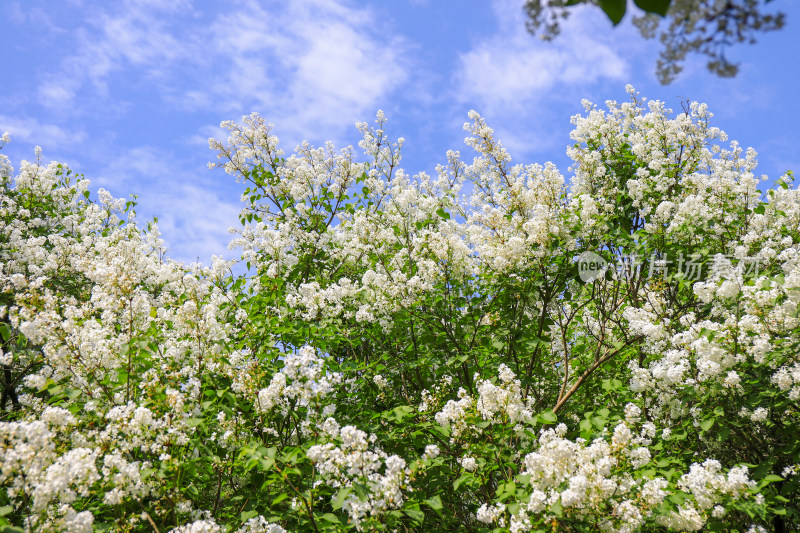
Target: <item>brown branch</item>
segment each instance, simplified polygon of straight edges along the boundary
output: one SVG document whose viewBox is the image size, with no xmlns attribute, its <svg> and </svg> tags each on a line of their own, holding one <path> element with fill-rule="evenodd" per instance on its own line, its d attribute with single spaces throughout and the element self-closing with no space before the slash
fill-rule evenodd
<svg viewBox="0 0 800 533">
<path fill-rule="evenodd" d="M 147 521 L 149 522 L 153 529 L 156 533 L 160 533 L 160 532 L 157 526 L 145 508 L 141 501 L 137 499 L 137 502 L 141 508 L 144 515 Z"/>
<path fill-rule="evenodd" d="M 603 356 L 594 362 L 590 367 L 586 369 L 576 382 L 573 385 L 557 403 L 553 409 L 553 413 L 557 413 L 569 399 L 595 370 L 601 366 L 602 364 L 621 352 L 625 348 L 631 345 L 635 342 L 642 339 L 644 336 L 638 336 L 633 338 L 618 349 L 612 352 L 608 352 Z"/>
</svg>

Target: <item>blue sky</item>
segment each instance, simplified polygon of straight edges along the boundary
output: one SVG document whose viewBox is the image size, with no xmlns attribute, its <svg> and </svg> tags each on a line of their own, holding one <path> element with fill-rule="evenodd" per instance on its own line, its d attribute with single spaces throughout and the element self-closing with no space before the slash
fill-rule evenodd
<svg viewBox="0 0 800 533">
<path fill-rule="evenodd" d="M 628 18 L 615 30 L 597 8 L 579 9 L 567 22 L 559 39 L 548 44 L 526 34 L 520 0 L 359 2 L 343 0 L 206 2 L 186 0 L 26 1 L 0 3 L 3 79 L 0 94 L 0 133 L 8 130 L 13 141 L 2 150 L 14 163 L 33 158 L 33 146 L 42 145 L 45 159 L 61 161 L 119 197 L 138 194 L 140 220 L 155 216 L 174 259 L 207 262 L 212 254 L 230 257 L 228 228 L 238 224 L 240 185 L 222 171 L 206 168 L 215 155 L 208 148 L 208 137 L 224 138 L 218 123 L 256 111 L 273 123 L 287 153 L 304 139 L 319 144 L 330 139 L 340 146 L 357 143 L 356 121 L 371 121 L 379 108 L 386 111 L 390 135 L 406 137 L 403 166 L 408 172 L 431 171 L 449 148 L 466 152 L 462 127 L 470 108 L 482 113 L 519 163 L 554 161 L 566 175 L 571 115 L 581 112 L 582 97 L 597 102 L 626 98 L 625 85 L 630 82 L 646 98 L 664 100 L 675 110 L 685 98 L 705 102 L 716 115 L 714 123 L 743 145 L 759 151 L 760 172 L 774 179 L 789 169 L 800 170 L 800 0 L 779 0 L 770 5 L 787 13 L 785 29 L 761 36 L 758 45 L 733 47 L 727 54 L 742 64 L 738 78 L 718 79 L 707 72 L 702 57 L 689 60 L 682 75 L 670 86 L 659 85 L 653 72 L 659 43 L 642 40 Z"/>
</svg>

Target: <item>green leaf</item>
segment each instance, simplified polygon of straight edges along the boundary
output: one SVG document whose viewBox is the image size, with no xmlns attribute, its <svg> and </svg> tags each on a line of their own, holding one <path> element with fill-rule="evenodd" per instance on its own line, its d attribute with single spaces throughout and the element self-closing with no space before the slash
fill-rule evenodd
<svg viewBox="0 0 800 533">
<path fill-rule="evenodd" d="M 260 460 L 261 469 L 262 471 L 266 471 L 270 470 L 275 463 L 275 459 L 271 458 L 268 457 Z"/>
<path fill-rule="evenodd" d="M 686 501 L 686 497 L 684 494 L 680 493 L 673 493 L 668 496 L 669 501 L 677 505 L 681 505 Z"/>
<path fill-rule="evenodd" d="M 417 523 L 422 523 L 424 519 L 424 512 L 417 509 L 404 509 L 404 513 Z"/>
<path fill-rule="evenodd" d="M 325 521 L 331 523 L 340 523 L 339 518 L 335 515 L 331 513 L 324 513 L 320 518 Z"/>
<path fill-rule="evenodd" d="M 557 421 L 557 415 L 551 410 L 543 412 L 538 415 L 539 420 L 544 424 L 555 424 Z"/>
<path fill-rule="evenodd" d="M 2 506 L 4 507 L 0 507 L 0 517 L 5 516 L 13 512 L 13 507 L 11 506 Z"/>
<path fill-rule="evenodd" d="M 623 384 L 620 380 L 616 379 L 607 379 L 603 380 L 601 386 L 603 390 L 608 391 L 613 391 L 622 388 Z"/>
<path fill-rule="evenodd" d="M 458 490 L 461 485 L 465 482 L 472 479 L 473 475 L 469 473 L 464 473 L 454 482 L 453 487 L 454 490 Z"/>
<path fill-rule="evenodd" d="M 414 410 L 413 406 L 404 405 L 396 407 L 392 410 L 392 416 L 388 417 L 398 422 L 401 422 L 408 417 L 413 416 Z"/>
<path fill-rule="evenodd" d="M 700 422 L 700 426 L 702 430 L 707 431 L 714 425 L 715 419 L 711 418 L 710 419 L 702 420 L 704 421 Z"/>
<path fill-rule="evenodd" d="M 195 427 L 202 423 L 203 422 L 203 418 L 191 418 L 186 421 L 187 426 L 191 427 Z"/>
<path fill-rule="evenodd" d="M 347 497 L 351 492 L 352 489 L 349 487 L 345 487 L 337 493 L 332 502 L 332 506 L 334 510 L 339 510 L 343 505 Z"/>
<path fill-rule="evenodd" d="M 271 501 L 271 505 L 273 506 L 287 499 L 288 499 L 289 495 L 288 493 L 281 493 Z M 266 489 L 267 491 L 272 483 L 273 482 L 268 480 L 265 484 L 269 487 L 262 487 L 262 489 Z"/>
<path fill-rule="evenodd" d="M 643 10 L 649 13 L 655 13 L 665 17 L 670 7 L 670 0 L 634 0 L 634 3 Z"/>
<path fill-rule="evenodd" d="M 622 20 L 626 11 L 627 4 L 626 0 L 599 0 L 599 4 L 600 6 L 615 26 Z"/>
<path fill-rule="evenodd" d="M 258 511 L 254 510 L 249 510 L 251 511 L 245 511 L 240 514 L 240 518 L 242 522 L 245 522 L 251 518 L 255 517 L 259 514 Z"/>
<path fill-rule="evenodd" d="M 511 481 L 500 484 L 496 493 L 498 499 L 502 499 L 505 496 L 514 496 L 516 492 L 516 484 L 514 481 Z"/>
<path fill-rule="evenodd" d="M 437 510 L 441 510 L 443 506 L 440 498 L 438 495 L 434 495 L 433 497 L 426 500 L 425 501 L 432 509 Z"/>
<path fill-rule="evenodd" d="M 555 502 L 550 506 L 550 510 L 554 515 L 558 516 L 562 516 L 563 514 L 563 508 L 561 504 L 560 500 L 559 500 Z"/>
<path fill-rule="evenodd" d="M 6 323 L 4 322 L 0 322 L 0 334 L 2 337 L 3 341 L 8 341 L 11 337 L 11 330 L 10 326 Z"/>
</svg>

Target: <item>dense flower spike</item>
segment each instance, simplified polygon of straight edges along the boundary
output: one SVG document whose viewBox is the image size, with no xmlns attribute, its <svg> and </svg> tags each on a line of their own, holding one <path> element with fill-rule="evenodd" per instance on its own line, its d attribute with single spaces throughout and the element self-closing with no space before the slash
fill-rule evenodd
<svg viewBox="0 0 800 533">
<path fill-rule="evenodd" d="M 270 126 L 256 114 L 223 124 L 231 133 L 227 143 L 211 141 L 221 167 L 245 184 L 242 224 L 235 239 L 246 274 L 234 275 L 234 263 L 214 259 L 210 267 L 169 261 L 154 223 L 138 225 L 131 202 L 115 199 L 57 163 L 23 162 L 17 172 L 0 153 L 0 353 L 2 397 L 0 428 L 0 523 L 31 531 L 152 530 L 181 532 L 386 531 L 509 531 L 790 530 L 799 526 L 800 270 L 800 193 L 788 174 L 760 193 L 754 152 L 726 142 L 705 105 L 689 102 L 677 117 L 661 102 L 647 101 L 629 87 L 629 102 L 608 102 L 606 111 L 586 101 L 586 115 L 573 117 L 570 180 L 550 164 L 516 164 L 481 115 L 470 112 L 465 144 L 477 154 L 469 161 L 451 150 L 433 175 L 408 173 L 400 167 L 403 139 L 390 140 L 382 112 L 373 126 L 361 123 L 359 149 L 301 146 L 287 158 Z"/>
</svg>

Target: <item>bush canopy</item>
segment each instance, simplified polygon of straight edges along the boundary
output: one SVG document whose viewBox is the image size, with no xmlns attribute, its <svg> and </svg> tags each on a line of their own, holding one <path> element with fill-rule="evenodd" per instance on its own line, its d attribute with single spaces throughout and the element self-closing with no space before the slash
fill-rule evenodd
<svg viewBox="0 0 800 533">
<path fill-rule="evenodd" d="M 2 387 L 0 434 L 0 527 L 1 531 L 318 532 L 344 531 L 527 532 L 797 531 L 800 526 L 800 193 L 789 172 L 760 192 L 754 152 L 727 141 L 704 104 L 688 103 L 679 115 L 629 88 L 626 102 L 608 101 L 605 110 L 585 101 L 585 114 L 572 117 L 569 180 L 552 164 L 516 165 L 484 120 L 472 111 L 465 126 L 471 161 L 451 150 L 433 175 L 408 173 L 400 167 L 403 139 L 391 140 L 379 111 L 375 125 L 360 124 L 360 149 L 302 146 L 286 157 L 269 126 L 256 114 L 223 125 L 231 132 L 227 142 L 210 141 L 221 167 L 244 185 L 241 225 L 231 245 L 241 251 L 239 260 L 187 265 L 168 259 L 155 223 L 137 224 L 132 203 L 89 191 L 88 181 L 59 164 L 22 161 L 17 172 L 0 154 L 0 316 Z"/>
</svg>

